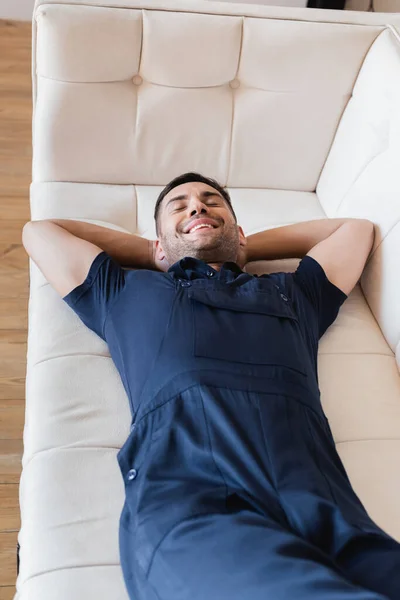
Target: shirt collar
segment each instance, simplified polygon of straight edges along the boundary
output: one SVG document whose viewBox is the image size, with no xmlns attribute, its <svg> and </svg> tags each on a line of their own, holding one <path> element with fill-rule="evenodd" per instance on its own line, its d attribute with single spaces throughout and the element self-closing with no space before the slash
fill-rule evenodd
<svg viewBox="0 0 400 600">
<path fill-rule="evenodd" d="M 234 278 L 243 273 L 244 273 L 236 263 L 228 261 L 224 263 L 219 271 L 216 270 L 205 262 L 193 257 L 185 257 L 173 264 L 168 270 L 174 278 L 193 279 L 204 277 L 209 277 L 209 273 L 213 272 L 215 278 L 219 279 Z"/>
</svg>

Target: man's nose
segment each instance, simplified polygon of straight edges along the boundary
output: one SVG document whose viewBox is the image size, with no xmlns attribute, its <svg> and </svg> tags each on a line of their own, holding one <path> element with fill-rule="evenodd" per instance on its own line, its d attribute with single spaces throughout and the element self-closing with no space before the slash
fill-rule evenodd
<svg viewBox="0 0 400 600">
<path fill-rule="evenodd" d="M 198 199 L 192 201 L 189 207 L 191 216 L 197 213 L 201 213 L 202 212 L 207 213 L 207 208 L 204 203 L 200 200 L 196 200 Z"/>
</svg>

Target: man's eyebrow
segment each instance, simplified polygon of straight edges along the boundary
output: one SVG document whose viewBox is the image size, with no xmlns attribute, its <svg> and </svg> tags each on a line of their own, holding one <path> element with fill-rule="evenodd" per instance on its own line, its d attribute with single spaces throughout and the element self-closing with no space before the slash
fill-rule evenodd
<svg viewBox="0 0 400 600">
<path fill-rule="evenodd" d="M 204 190 L 206 191 L 202 191 L 200 195 L 203 197 L 207 197 L 211 196 L 216 195 L 222 198 L 222 196 L 216 191 L 212 191 Z M 177 196 L 176 196 L 168 201 L 166 205 L 166 207 L 172 202 L 180 200 L 183 200 L 187 199 L 188 195 L 186 194 L 182 194 Z"/>
</svg>

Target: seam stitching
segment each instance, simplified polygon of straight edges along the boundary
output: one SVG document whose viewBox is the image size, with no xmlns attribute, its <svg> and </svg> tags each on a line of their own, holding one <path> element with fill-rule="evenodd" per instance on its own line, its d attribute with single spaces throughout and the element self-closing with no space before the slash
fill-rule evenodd
<svg viewBox="0 0 400 600">
<path fill-rule="evenodd" d="M 201 389 L 198 389 L 204 417 L 206 428 L 208 441 L 212 460 L 217 470 L 221 477 L 225 487 L 225 509 L 228 514 L 227 502 L 228 494 L 228 486 L 222 472 L 218 466 L 216 462 L 212 447 L 211 438 L 209 431 L 209 427 L 205 409 L 204 404 L 202 393 Z"/>
<path fill-rule="evenodd" d="M 313 456 L 317 467 L 319 471 L 326 483 L 332 498 L 336 506 L 340 508 L 339 504 L 334 494 L 328 478 L 327 477 L 321 467 L 317 451 L 316 450 L 316 445 L 314 436 L 312 432 L 312 429 L 310 425 L 308 412 L 309 411 L 305 410 L 305 415 L 310 438 L 312 443 L 313 451 Z"/>
</svg>

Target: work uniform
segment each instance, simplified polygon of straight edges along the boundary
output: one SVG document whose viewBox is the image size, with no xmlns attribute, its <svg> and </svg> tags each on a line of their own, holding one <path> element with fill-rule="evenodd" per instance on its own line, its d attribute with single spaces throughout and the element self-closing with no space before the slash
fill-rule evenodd
<svg viewBox="0 0 400 600">
<path fill-rule="evenodd" d="M 219 272 L 197 258 L 185 257 L 164 273 L 150 270 L 125 270 L 104 251 L 96 257 L 84 282 L 64 298 L 85 324 L 107 342 L 129 399 L 132 416 L 131 432 L 117 456 L 126 494 L 119 525 L 120 560 L 127 590 L 131 600 L 379 600 L 400 598 L 400 545 L 373 522 L 353 490 L 336 449 L 327 418 L 321 406 L 317 372 L 318 341 L 336 317 L 347 296 L 328 280 L 323 269 L 313 257 L 305 256 L 294 273 L 281 272 L 259 276 L 245 273 L 233 262 L 225 262 Z"/>
</svg>

